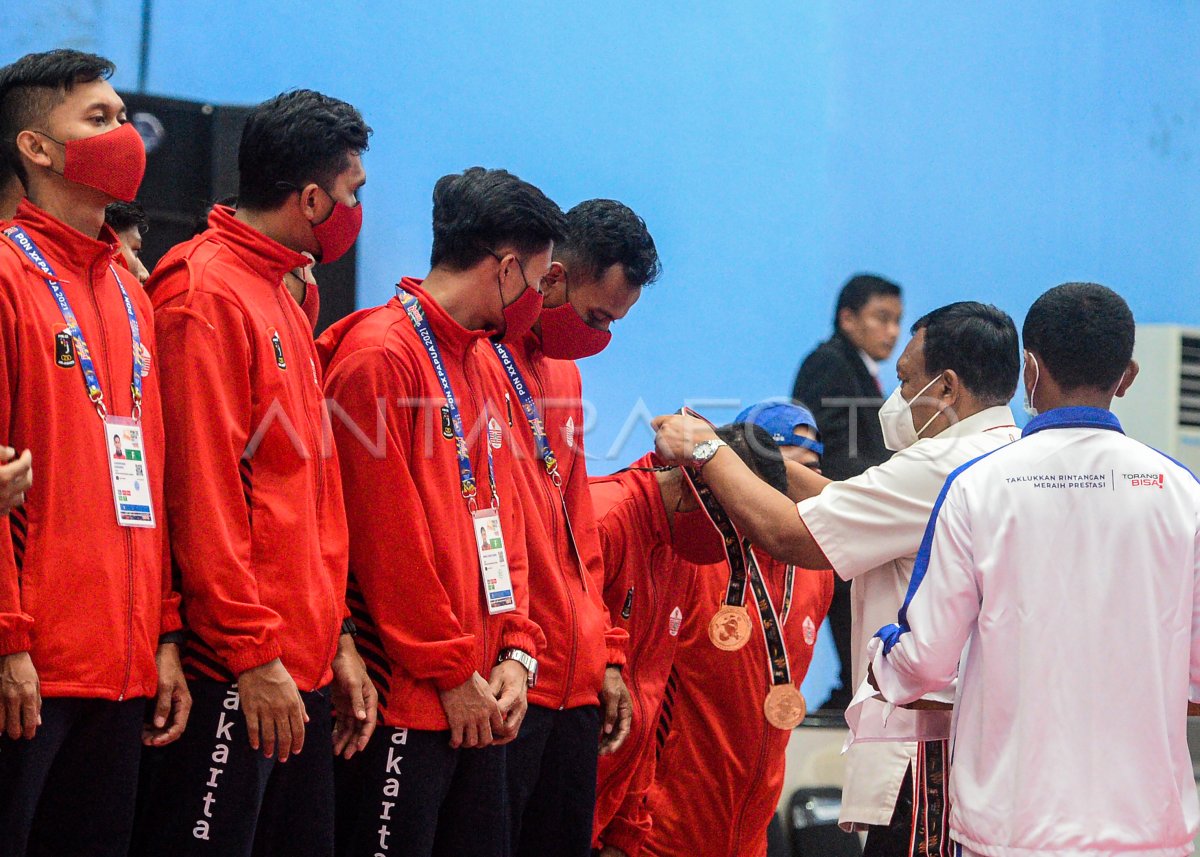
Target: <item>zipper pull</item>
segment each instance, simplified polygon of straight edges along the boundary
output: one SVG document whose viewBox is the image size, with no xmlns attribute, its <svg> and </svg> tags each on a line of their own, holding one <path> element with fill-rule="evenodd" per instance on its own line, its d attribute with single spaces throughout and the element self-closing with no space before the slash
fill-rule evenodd
<svg viewBox="0 0 1200 857">
<path fill-rule="evenodd" d="M 509 392 L 504 393 L 507 412 L 507 416 L 508 424 L 510 428 L 514 426 L 513 415 L 511 400 Z"/>
<path fill-rule="evenodd" d="M 631 586 L 628 591 L 621 613 L 621 618 L 627 621 L 630 617 L 633 603 L 634 593 L 634 587 Z"/>
</svg>

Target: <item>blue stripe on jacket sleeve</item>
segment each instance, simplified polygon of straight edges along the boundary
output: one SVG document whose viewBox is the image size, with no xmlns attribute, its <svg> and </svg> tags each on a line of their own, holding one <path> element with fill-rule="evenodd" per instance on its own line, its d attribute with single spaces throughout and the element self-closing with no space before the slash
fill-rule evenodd
<svg viewBox="0 0 1200 857">
<path fill-rule="evenodd" d="M 1004 447 L 1002 446 L 981 455 L 963 464 L 950 473 L 939 494 L 935 503 L 918 551 L 909 585 L 904 602 L 899 611 L 897 623 L 884 626 L 874 635 L 883 641 L 883 650 L 885 657 L 900 639 L 902 635 L 911 631 L 907 621 L 907 610 L 924 578 L 929 565 L 932 543 L 939 514 L 948 492 L 956 478 L 973 465 Z"/>
</svg>

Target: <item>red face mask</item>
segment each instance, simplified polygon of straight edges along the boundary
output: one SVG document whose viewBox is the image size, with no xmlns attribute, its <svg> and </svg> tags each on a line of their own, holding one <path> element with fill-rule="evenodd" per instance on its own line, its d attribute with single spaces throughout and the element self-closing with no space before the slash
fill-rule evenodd
<svg viewBox="0 0 1200 857">
<path fill-rule="evenodd" d="M 304 302 L 301 305 L 301 309 L 315 332 L 318 323 L 320 307 L 320 298 L 318 285 L 314 282 L 310 281 L 306 281 L 306 289 Z"/>
<path fill-rule="evenodd" d="M 363 214 L 361 201 L 352 208 L 334 199 L 334 206 L 330 214 L 320 223 L 313 226 L 314 235 L 320 248 L 320 258 L 317 260 L 323 264 L 329 264 L 340 258 L 353 246 L 360 232 Z"/>
<path fill-rule="evenodd" d="M 564 304 L 558 307 L 543 310 L 540 316 L 542 349 L 548 358 L 573 360 L 590 357 L 604 350 L 613 338 L 611 332 L 594 328 L 587 324 L 568 299 Z"/>
<path fill-rule="evenodd" d="M 526 334 L 537 321 L 542 311 L 543 296 L 539 291 L 529 285 L 519 261 L 518 265 L 525 288 L 518 298 L 503 308 L 503 314 L 505 321 L 505 330 L 501 340 L 505 342 L 513 342 Z M 501 299 L 503 302 L 503 295 L 501 291 Z M 498 288 L 502 285 L 498 282 Z"/>
<path fill-rule="evenodd" d="M 690 512 L 675 512 L 672 524 L 672 547 L 674 551 L 688 561 L 703 565 L 718 563 L 727 559 L 723 537 L 702 506 Z M 696 503 L 700 502 L 690 482 L 685 479 L 683 489 L 690 494 Z"/>
<path fill-rule="evenodd" d="M 134 125 L 128 122 L 115 129 L 92 137 L 63 141 L 59 141 L 44 132 L 39 132 L 63 147 L 65 154 L 63 177 L 69 181 L 91 187 L 117 200 L 132 202 L 135 198 L 145 173 L 146 155 L 144 144 Z"/>
</svg>

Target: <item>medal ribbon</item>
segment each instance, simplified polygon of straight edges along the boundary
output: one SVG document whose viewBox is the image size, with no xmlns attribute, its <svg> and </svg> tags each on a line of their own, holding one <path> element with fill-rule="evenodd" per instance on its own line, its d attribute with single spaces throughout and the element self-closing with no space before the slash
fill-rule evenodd
<svg viewBox="0 0 1200 857">
<path fill-rule="evenodd" d="M 31 239 L 18 225 L 12 225 L 2 231 L 29 259 L 42 273 L 63 317 L 67 332 L 73 340 L 89 398 L 103 420 L 107 415 L 102 388 L 80 326 L 67 298 L 52 268 Z M 141 405 L 143 392 L 142 359 L 142 348 L 139 325 L 132 302 L 115 270 L 110 264 L 109 268 L 120 290 L 130 327 L 133 346 L 133 364 L 131 386 L 134 420 L 140 420 Z"/>
<path fill-rule="evenodd" d="M 477 488 L 469 455 L 469 449 L 465 439 L 462 418 L 437 343 L 426 316 L 417 298 L 397 285 L 398 297 L 427 352 L 445 398 L 451 419 L 459 468 L 461 492 L 471 511 L 475 511 Z M 499 499 L 496 488 L 494 464 L 490 443 L 485 436 L 484 445 L 486 450 L 493 508 L 499 508 Z"/>
<path fill-rule="evenodd" d="M 770 670 L 771 686 L 791 685 L 790 662 L 782 634 L 782 627 L 759 567 L 751 549 L 749 541 L 744 541 L 743 546 L 749 567 L 749 579 L 755 594 L 755 598 L 759 613 Z M 795 577 L 789 577 L 785 585 L 785 603 L 791 603 L 791 584 Z M 789 571 L 794 571 L 794 567 L 789 567 Z"/>
<path fill-rule="evenodd" d="M 796 571 L 795 565 L 787 565 L 785 572 L 785 586 L 784 597 L 780 613 L 780 619 L 783 626 L 786 627 L 790 614 L 792 603 L 794 582 Z"/>
<path fill-rule="evenodd" d="M 747 574 L 746 569 L 746 554 L 737 530 L 700 475 L 686 468 L 681 468 L 684 476 L 695 490 L 707 516 L 723 537 L 730 573 L 723 605 L 744 606 Z"/>
</svg>

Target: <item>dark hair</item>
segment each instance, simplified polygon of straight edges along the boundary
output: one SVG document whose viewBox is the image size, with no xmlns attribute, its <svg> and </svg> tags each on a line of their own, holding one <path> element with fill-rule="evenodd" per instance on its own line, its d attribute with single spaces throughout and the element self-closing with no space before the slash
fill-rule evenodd
<svg viewBox="0 0 1200 857">
<path fill-rule="evenodd" d="M 839 315 L 844 308 L 857 314 L 874 297 L 879 296 L 900 298 L 902 293 L 900 286 L 882 277 L 871 274 L 856 274 L 845 283 L 839 293 L 835 309 L 834 322 L 835 331 L 839 329 Z"/>
<path fill-rule="evenodd" d="M 16 135 L 45 119 L 76 85 L 111 78 L 116 66 L 103 57 L 70 49 L 58 49 L 47 52 L 28 54 L 0 70 L 0 156 L 23 183 L 28 180 L 17 150 Z"/>
<path fill-rule="evenodd" d="M 579 204 L 566 213 L 567 235 L 565 240 L 555 245 L 554 257 L 566 261 L 585 279 L 599 278 L 614 264 L 621 265 L 625 278 L 631 287 L 638 288 L 654 282 L 661 274 L 661 266 L 655 245 L 643 219 L 625 205 L 615 200 L 593 199 Z"/>
<path fill-rule="evenodd" d="M 365 152 L 372 131 L 356 108 L 345 102 L 308 89 L 300 89 L 283 93 L 251 109 L 243 128 L 238 155 L 240 175 L 238 197 L 243 207 L 259 210 L 276 208 L 292 193 L 310 183 L 315 183 L 327 190 L 335 178 L 348 167 L 350 155 Z"/>
<path fill-rule="evenodd" d="M 1036 353 L 1041 363 L 1041 372 L 1050 374 L 1059 386 L 1068 391 L 1080 388 L 1109 389 L 1118 382 L 1132 360 L 1135 337 L 1135 321 L 1129 306 L 1121 296 L 1107 287 L 1092 283 L 1067 283 L 1052 288 L 1036 300 L 1026 315 L 1022 332 L 1025 348 Z"/>
<path fill-rule="evenodd" d="M 753 423 L 736 423 L 718 427 L 715 432 L 718 438 L 726 442 L 729 446 L 762 480 L 781 493 L 785 493 L 788 485 L 786 466 L 777 444 L 766 430 Z"/>
<path fill-rule="evenodd" d="M 1007 403 L 1015 393 L 1021 365 L 1018 337 L 1014 322 L 1008 314 L 994 306 L 970 301 L 952 303 L 927 313 L 912 324 L 911 333 L 926 330 L 923 351 L 926 373 L 930 376 L 946 370 L 952 370 L 959 375 L 965 387 L 983 403 L 991 405 Z"/>
<path fill-rule="evenodd" d="M 535 253 L 566 237 L 567 225 L 562 210 L 539 189 L 504 170 L 473 167 L 461 173 L 444 176 L 436 183 L 433 193 L 433 239 L 431 266 L 465 271 L 501 247 L 511 247 L 521 254 Z"/>
<path fill-rule="evenodd" d="M 107 205 L 105 209 L 105 223 L 116 232 L 122 232 L 132 227 L 137 227 L 139 233 L 144 233 L 148 225 L 148 217 L 142 205 L 137 202 L 125 202 L 117 201 Z"/>
</svg>

